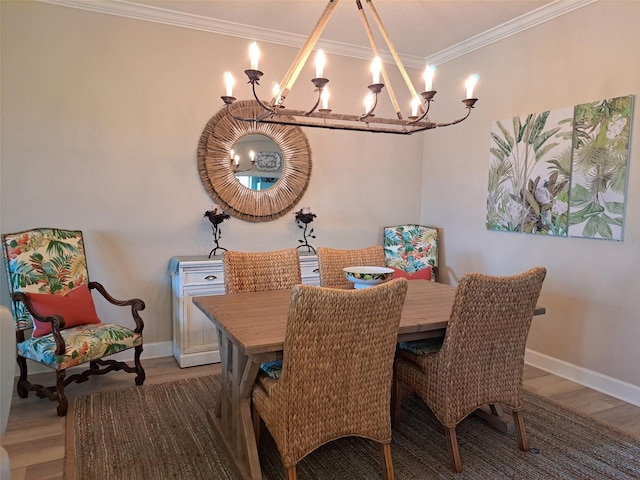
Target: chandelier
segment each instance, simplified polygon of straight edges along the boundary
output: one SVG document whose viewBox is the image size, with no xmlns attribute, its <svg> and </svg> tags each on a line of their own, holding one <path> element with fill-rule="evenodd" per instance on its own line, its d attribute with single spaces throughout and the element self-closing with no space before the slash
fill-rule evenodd
<svg viewBox="0 0 640 480">
<path fill-rule="evenodd" d="M 307 110 L 298 110 L 286 108 L 284 102 L 294 85 L 337 5 L 339 0 L 330 0 L 320 18 L 298 53 L 281 83 L 275 85 L 272 99 L 267 102 L 260 99 L 256 90 L 263 73 L 258 68 L 258 64 L 260 52 L 255 42 L 250 45 L 251 68 L 244 71 L 252 88 L 253 95 L 263 111 L 252 119 L 234 115 L 229 108 L 229 114 L 238 121 L 271 123 L 284 125 L 407 135 L 440 127 L 450 126 L 465 121 L 478 99 L 473 97 L 473 91 L 479 75 L 471 75 L 466 82 L 467 97 L 462 102 L 467 111 L 463 117 L 447 123 L 438 123 L 430 120 L 428 114 L 436 92 L 432 87 L 435 67 L 427 65 L 423 76 L 426 90 L 418 95 L 400 58 L 385 29 L 371 0 L 365 1 L 380 32 L 409 91 L 411 98 L 411 115 L 404 119 L 386 70 L 380 59 L 380 53 L 360 0 L 356 0 L 358 11 L 375 57 L 371 63 L 372 84 L 368 85 L 368 92 L 365 98 L 363 114 L 344 114 L 334 113 L 328 106 L 328 87 L 329 79 L 322 76 L 326 60 L 323 50 L 317 50 L 315 59 L 316 75 L 311 81 L 317 93 L 314 106 Z M 374 116 L 379 96 L 386 87 L 397 118 L 384 118 Z M 236 98 L 232 96 L 232 89 L 235 82 L 230 72 L 225 72 L 226 95 L 221 97 L 227 108 L 235 102 Z"/>
</svg>

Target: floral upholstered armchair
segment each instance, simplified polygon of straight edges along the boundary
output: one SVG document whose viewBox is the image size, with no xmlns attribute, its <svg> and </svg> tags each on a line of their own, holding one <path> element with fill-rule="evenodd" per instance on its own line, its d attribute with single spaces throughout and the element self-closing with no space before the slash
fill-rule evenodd
<svg viewBox="0 0 640 480">
<path fill-rule="evenodd" d="M 106 373 L 115 369 L 136 374 L 135 384 L 142 385 L 146 377 L 140 361 L 143 345 L 142 332 L 144 324 L 138 313 L 146 307 L 141 299 L 115 300 L 100 283 L 89 281 L 82 231 L 43 228 L 2 235 L 4 257 L 16 334 L 17 360 L 20 370 L 17 391 L 20 398 L 26 398 L 29 391 L 35 391 L 37 396 L 58 402 L 57 412 L 59 416 L 66 416 L 68 403 L 64 390 L 69 383 L 86 381 L 90 375 Z M 135 328 L 130 328 L 110 323 L 103 323 L 97 315 L 92 295 L 95 289 L 111 304 L 130 308 Z M 56 385 L 49 387 L 28 382 L 27 359 L 40 363 L 56 371 Z M 104 357 L 134 348 L 134 366 Z M 65 377 L 67 368 L 89 362 L 88 370 Z"/>
<path fill-rule="evenodd" d="M 411 224 L 406 225 L 384 227 L 384 248 L 385 260 L 388 267 L 396 269 L 396 272 L 410 279 L 424 278 L 433 281 L 439 281 L 438 260 L 438 232 L 437 228 Z M 394 273 L 394 277 L 399 276 Z"/>
</svg>

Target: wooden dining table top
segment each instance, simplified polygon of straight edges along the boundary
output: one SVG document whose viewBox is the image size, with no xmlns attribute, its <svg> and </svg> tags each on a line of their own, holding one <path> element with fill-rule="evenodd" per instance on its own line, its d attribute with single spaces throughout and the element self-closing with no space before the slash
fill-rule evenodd
<svg viewBox="0 0 640 480">
<path fill-rule="evenodd" d="M 193 297 L 193 303 L 233 341 L 245 355 L 256 355 L 269 352 L 282 351 L 284 343 L 291 290 L 269 291 Z M 408 288 L 398 332 L 399 336 L 414 333 L 444 329 L 448 322 L 455 293 L 455 287 L 440 283 L 418 280 L 408 282 Z"/>
</svg>

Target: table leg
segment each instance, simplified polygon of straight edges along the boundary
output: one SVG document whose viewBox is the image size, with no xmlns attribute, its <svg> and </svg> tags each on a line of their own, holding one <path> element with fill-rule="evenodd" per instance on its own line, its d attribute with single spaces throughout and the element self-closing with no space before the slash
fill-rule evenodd
<svg viewBox="0 0 640 480">
<path fill-rule="evenodd" d="M 243 354 L 229 338 L 222 331 L 218 331 L 219 344 L 221 353 L 222 381 L 221 393 L 215 407 L 207 413 L 208 420 L 221 443 L 225 448 L 239 478 L 255 480 L 262 479 L 255 437 L 253 432 L 251 414 L 251 390 L 259 369 L 259 363 L 253 359 Z"/>
<path fill-rule="evenodd" d="M 483 406 L 475 410 L 474 414 L 488 423 L 500 431 L 506 433 L 513 433 L 515 430 L 515 425 L 512 416 L 504 413 L 499 405 L 494 404 L 490 404 L 487 406 Z"/>
</svg>

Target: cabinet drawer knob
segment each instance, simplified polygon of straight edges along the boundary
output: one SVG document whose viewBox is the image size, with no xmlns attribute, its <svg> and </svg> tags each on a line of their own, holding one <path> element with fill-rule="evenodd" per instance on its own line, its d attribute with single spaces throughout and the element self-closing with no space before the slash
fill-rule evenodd
<svg viewBox="0 0 640 480">
<path fill-rule="evenodd" d="M 218 278 L 214 275 L 207 275 L 205 278 L 205 280 L 210 281 L 217 279 Z"/>
</svg>

